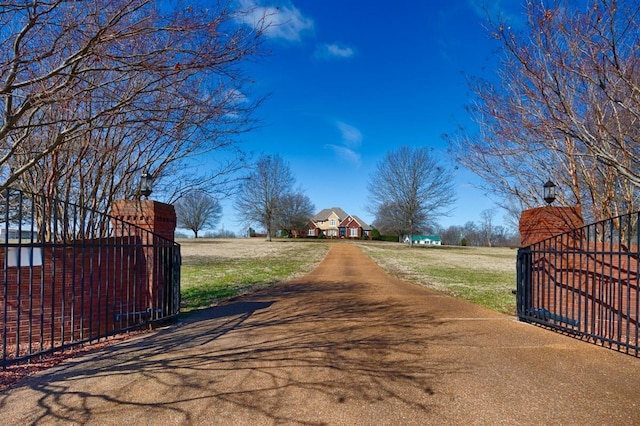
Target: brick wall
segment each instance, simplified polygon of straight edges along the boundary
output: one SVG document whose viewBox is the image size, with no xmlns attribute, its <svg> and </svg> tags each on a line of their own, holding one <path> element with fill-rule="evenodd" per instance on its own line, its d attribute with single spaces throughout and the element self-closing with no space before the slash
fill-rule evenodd
<svg viewBox="0 0 640 426">
<path fill-rule="evenodd" d="M 118 313 L 145 310 L 149 300 L 149 293 L 146 283 L 146 262 L 138 238 L 120 237 L 100 240 L 84 240 L 78 247 L 42 247 L 43 261 L 41 266 L 9 266 L 5 269 L 4 261 L 5 257 L 4 247 L 0 247 L 0 267 L 6 271 L 7 295 L 6 303 L 7 327 L 6 337 L 8 344 L 14 344 L 19 333 L 21 343 L 37 345 L 41 342 L 69 342 L 108 333 L 121 327 L 133 318 L 118 318 Z M 0 315 L 4 318 L 4 308 L 0 305 Z M 121 247 L 134 247 L 124 251 Z"/>
</svg>

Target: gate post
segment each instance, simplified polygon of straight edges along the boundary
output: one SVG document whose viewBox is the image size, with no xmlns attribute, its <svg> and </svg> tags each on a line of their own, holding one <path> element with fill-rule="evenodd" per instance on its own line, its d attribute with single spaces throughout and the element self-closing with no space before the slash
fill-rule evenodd
<svg viewBox="0 0 640 426">
<path fill-rule="evenodd" d="M 556 207 L 548 206 L 526 210 L 522 212 L 519 223 L 519 229 L 521 240 L 520 247 L 526 247 L 556 235 L 565 233 L 574 229 L 584 227 L 584 222 L 581 211 L 580 205 L 572 207 Z"/>
<path fill-rule="evenodd" d="M 146 305 L 139 307 L 148 311 L 152 319 L 167 315 L 167 310 L 172 310 L 175 288 L 173 284 L 175 271 L 173 270 L 175 254 L 174 238 L 177 221 L 174 206 L 152 200 L 118 200 L 113 203 L 110 215 L 124 222 L 135 225 L 141 229 L 121 225 L 116 227 L 116 237 L 133 237 L 139 239 L 142 248 L 145 270 L 141 272 L 146 276 L 142 278 L 146 285 Z"/>
<path fill-rule="evenodd" d="M 175 233 L 176 223 L 176 214 L 173 205 L 163 203 L 153 200 L 118 200 L 113 203 L 111 210 L 111 215 L 119 219 L 155 233 L 163 238 L 173 242 Z"/>
<path fill-rule="evenodd" d="M 535 311 L 539 310 L 555 314 L 557 304 L 561 315 L 563 302 L 559 302 L 562 292 L 557 293 L 556 283 L 568 274 L 569 266 L 573 261 L 567 253 L 574 251 L 581 246 L 581 234 L 572 231 L 584 226 L 580 205 L 573 207 L 556 207 L 548 206 L 526 210 L 522 212 L 519 224 L 519 229 L 521 237 L 521 247 L 518 252 L 517 269 L 517 315 L 520 320 L 530 319 L 536 316 Z M 563 235 L 559 238 L 551 238 L 557 235 Z"/>
</svg>

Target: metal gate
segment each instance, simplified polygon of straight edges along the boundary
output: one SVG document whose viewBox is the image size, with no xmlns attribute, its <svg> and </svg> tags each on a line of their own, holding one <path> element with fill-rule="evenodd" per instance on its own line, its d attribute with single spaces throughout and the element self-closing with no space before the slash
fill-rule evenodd
<svg viewBox="0 0 640 426">
<path fill-rule="evenodd" d="M 0 193 L 0 266 L 2 286 L 0 290 L 0 368 L 36 356 L 175 317 L 179 313 L 180 299 L 180 248 L 178 244 L 147 230 L 105 214 L 63 201 L 26 193 L 13 188 Z"/>
<path fill-rule="evenodd" d="M 638 242 L 640 238 L 638 223 L 640 213 L 633 213 L 591 224 L 520 249 L 517 258 L 517 314 L 520 320 L 551 327 L 601 345 L 637 356 L 640 350 L 638 319 L 640 315 L 640 293 L 638 289 L 640 270 L 640 255 Z"/>
</svg>

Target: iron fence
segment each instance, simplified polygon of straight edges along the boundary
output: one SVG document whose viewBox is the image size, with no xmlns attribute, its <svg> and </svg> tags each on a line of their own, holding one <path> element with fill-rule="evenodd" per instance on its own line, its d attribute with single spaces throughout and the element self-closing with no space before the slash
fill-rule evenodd
<svg viewBox="0 0 640 426">
<path fill-rule="evenodd" d="M 548 326 L 607 347 L 638 356 L 640 347 L 638 320 L 640 316 L 640 293 L 638 289 L 638 279 L 640 272 L 639 232 L 638 224 L 640 213 L 633 213 L 591 224 L 520 249 L 517 262 L 517 314 L 521 320 Z"/>
<path fill-rule="evenodd" d="M 0 295 L 0 327 L 2 334 L 0 363 L 2 367 L 36 356 L 81 344 L 174 317 L 179 313 L 180 295 L 180 249 L 179 245 L 150 231 L 111 216 L 67 202 L 8 188 L 0 196 L 0 261 L 3 285 Z"/>
</svg>

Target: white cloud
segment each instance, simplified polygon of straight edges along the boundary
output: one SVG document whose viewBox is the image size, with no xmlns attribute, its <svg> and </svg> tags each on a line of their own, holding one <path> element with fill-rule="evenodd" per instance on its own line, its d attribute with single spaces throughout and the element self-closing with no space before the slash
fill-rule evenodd
<svg viewBox="0 0 640 426">
<path fill-rule="evenodd" d="M 327 144 L 323 147 L 330 150 L 340 159 L 357 167 L 359 167 L 361 163 L 361 157 L 357 150 L 357 148 L 361 145 L 363 137 L 361 132 L 357 128 L 342 121 L 336 121 L 335 124 L 341 134 L 342 142 L 337 144 Z"/>
<path fill-rule="evenodd" d="M 360 154 L 353 150 L 345 146 L 338 145 L 332 144 L 326 144 L 323 148 L 333 151 L 339 158 L 356 166 L 360 166 L 361 159 Z"/>
<path fill-rule="evenodd" d="M 362 133 L 355 127 L 343 122 L 339 121 L 335 123 L 342 135 L 342 138 L 345 146 L 352 148 L 356 148 L 361 144 L 362 140 Z"/>
<path fill-rule="evenodd" d="M 352 57 L 355 53 L 354 49 L 350 47 L 345 46 L 334 43 L 335 44 L 323 44 L 318 46 L 315 53 L 316 57 L 327 59 L 336 58 L 347 58 Z"/>
<path fill-rule="evenodd" d="M 304 16 L 293 4 L 287 2 L 281 6 L 265 6 L 260 4 L 255 0 L 240 0 L 240 5 L 242 9 L 246 11 L 238 20 L 243 23 L 255 27 L 261 24 L 266 25 L 265 35 L 270 38 L 283 39 L 287 41 L 300 41 L 304 32 L 312 31 L 314 27 L 314 23 L 312 19 Z"/>
<path fill-rule="evenodd" d="M 243 93 L 240 91 L 236 89 L 228 89 L 226 92 L 226 97 L 233 105 L 241 104 L 249 102 L 249 98 Z"/>
</svg>

